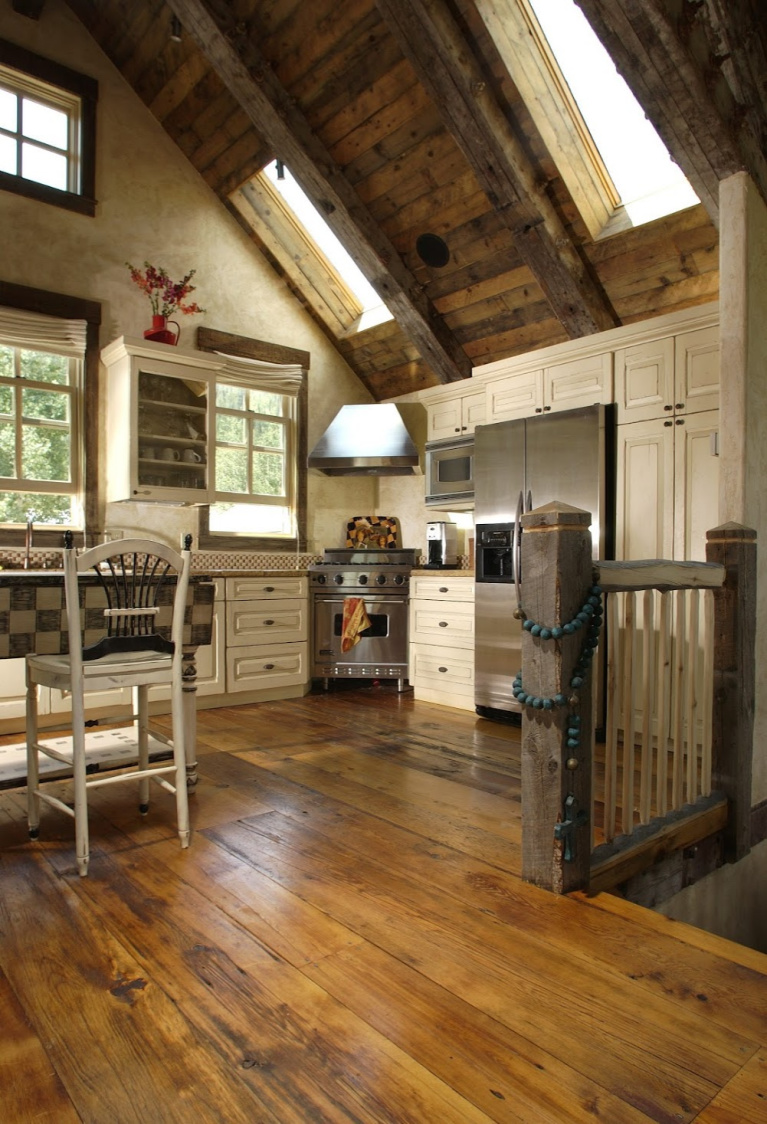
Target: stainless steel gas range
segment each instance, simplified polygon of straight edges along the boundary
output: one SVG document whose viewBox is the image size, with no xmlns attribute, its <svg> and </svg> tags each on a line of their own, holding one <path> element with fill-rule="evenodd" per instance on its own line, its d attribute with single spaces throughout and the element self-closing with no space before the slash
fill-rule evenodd
<svg viewBox="0 0 767 1124">
<path fill-rule="evenodd" d="M 331 678 L 397 679 L 399 692 L 405 690 L 408 671 L 408 608 L 410 573 L 415 564 L 416 550 L 395 548 L 391 549 L 342 549 L 326 551 L 324 561 L 310 566 L 309 573 L 313 618 L 313 677 L 324 679 L 326 688 Z M 346 651 L 343 650 L 345 607 L 348 615 L 351 599 L 362 601 L 370 625 L 358 633 L 358 641 Z"/>
</svg>

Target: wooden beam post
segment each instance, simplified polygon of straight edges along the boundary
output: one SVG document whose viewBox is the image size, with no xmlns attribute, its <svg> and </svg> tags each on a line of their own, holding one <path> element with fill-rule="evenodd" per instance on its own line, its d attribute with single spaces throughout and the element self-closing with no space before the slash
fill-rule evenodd
<svg viewBox="0 0 767 1124">
<path fill-rule="evenodd" d="M 593 751 L 593 670 L 588 671 L 581 686 L 571 687 L 575 666 L 581 656 L 589 625 L 558 638 L 536 635 L 523 628 L 522 645 L 522 690 L 536 699 L 535 705 L 523 705 L 521 776 L 522 802 L 522 878 L 559 894 L 588 886 L 591 851 L 591 766 Z M 548 629 L 561 627 L 573 620 L 587 602 L 593 582 L 592 570 L 591 513 L 560 503 L 550 503 L 523 516 L 521 545 L 522 607 L 526 618 Z M 578 724 L 579 740 L 576 746 L 568 745 L 574 718 Z M 545 706 L 558 695 L 561 702 L 550 707 Z"/>
<path fill-rule="evenodd" d="M 756 572 L 756 531 L 730 522 L 707 532 L 706 561 L 723 564 L 726 572 L 724 586 L 714 591 L 714 669 L 712 735 L 712 788 L 724 793 L 729 803 L 729 815 L 725 835 L 725 859 L 730 862 L 740 860 L 749 852 L 751 844 L 751 817 L 755 680 Z"/>
</svg>

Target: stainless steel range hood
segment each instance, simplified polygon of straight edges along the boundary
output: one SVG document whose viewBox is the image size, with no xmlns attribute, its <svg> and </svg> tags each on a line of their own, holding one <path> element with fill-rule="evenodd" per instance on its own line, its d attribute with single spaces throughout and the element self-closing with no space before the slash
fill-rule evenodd
<svg viewBox="0 0 767 1124">
<path fill-rule="evenodd" d="M 410 476 L 422 474 L 419 451 L 404 421 L 401 408 L 392 403 L 375 403 L 343 406 L 308 457 L 308 468 L 317 469 L 330 476 Z M 420 404 L 413 404 L 421 415 L 425 412 Z"/>
</svg>

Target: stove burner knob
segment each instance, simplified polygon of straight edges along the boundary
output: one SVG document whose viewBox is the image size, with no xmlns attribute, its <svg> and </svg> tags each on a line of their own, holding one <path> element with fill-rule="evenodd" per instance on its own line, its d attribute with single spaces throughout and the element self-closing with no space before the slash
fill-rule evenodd
<svg viewBox="0 0 767 1124">
<path fill-rule="evenodd" d="M 379 574 L 376 578 L 376 583 L 379 585 L 384 585 L 386 582 L 386 574 Z"/>
<path fill-rule="evenodd" d="M 336 574 L 333 578 L 334 583 L 338 585 L 343 584 L 344 578 L 342 574 Z"/>
<path fill-rule="evenodd" d="M 361 574 L 358 579 L 358 584 L 362 585 L 366 585 L 368 582 L 368 576 L 365 574 Z"/>
<path fill-rule="evenodd" d="M 317 574 L 315 580 L 318 585 L 324 585 L 327 579 L 325 574 Z"/>
<path fill-rule="evenodd" d="M 402 585 L 404 582 L 404 576 L 401 574 L 396 574 L 394 577 L 394 583 L 397 585 Z"/>
</svg>

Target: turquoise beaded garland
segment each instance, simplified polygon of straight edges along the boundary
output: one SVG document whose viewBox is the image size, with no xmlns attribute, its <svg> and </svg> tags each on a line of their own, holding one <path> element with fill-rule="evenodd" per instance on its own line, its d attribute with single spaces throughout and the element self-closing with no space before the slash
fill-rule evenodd
<svg viewBox="0 0 767 1124">
<path fill-rule="evenodd" d="M 588 597 L 582 607 L 572 620 L 560 625 L 549 627 L 538 624 L 523 615 L 523 629 L 543 640 L 558 639 L 565 635 L 571 635 L 583 628 L 587 628 L 580 654 L 575 663 L 569 686 L 574 691 L 582 686 L 597 647 L 603 612 L 600 586 L 595 585 L 590 588 Z M 520 704 L 535 709 L 551 710 L 556 707 L 577 706 L 577 696 L 567 696 L 561 692 L 550 698 L 531 695 L 524 689 L 520 671 L 514 679 L 512 693 Z M 572 713 L 567 720 L 566 735 L 566 746 L 574 751 L 580 747 L 580 716 Z"/>
</svg>

